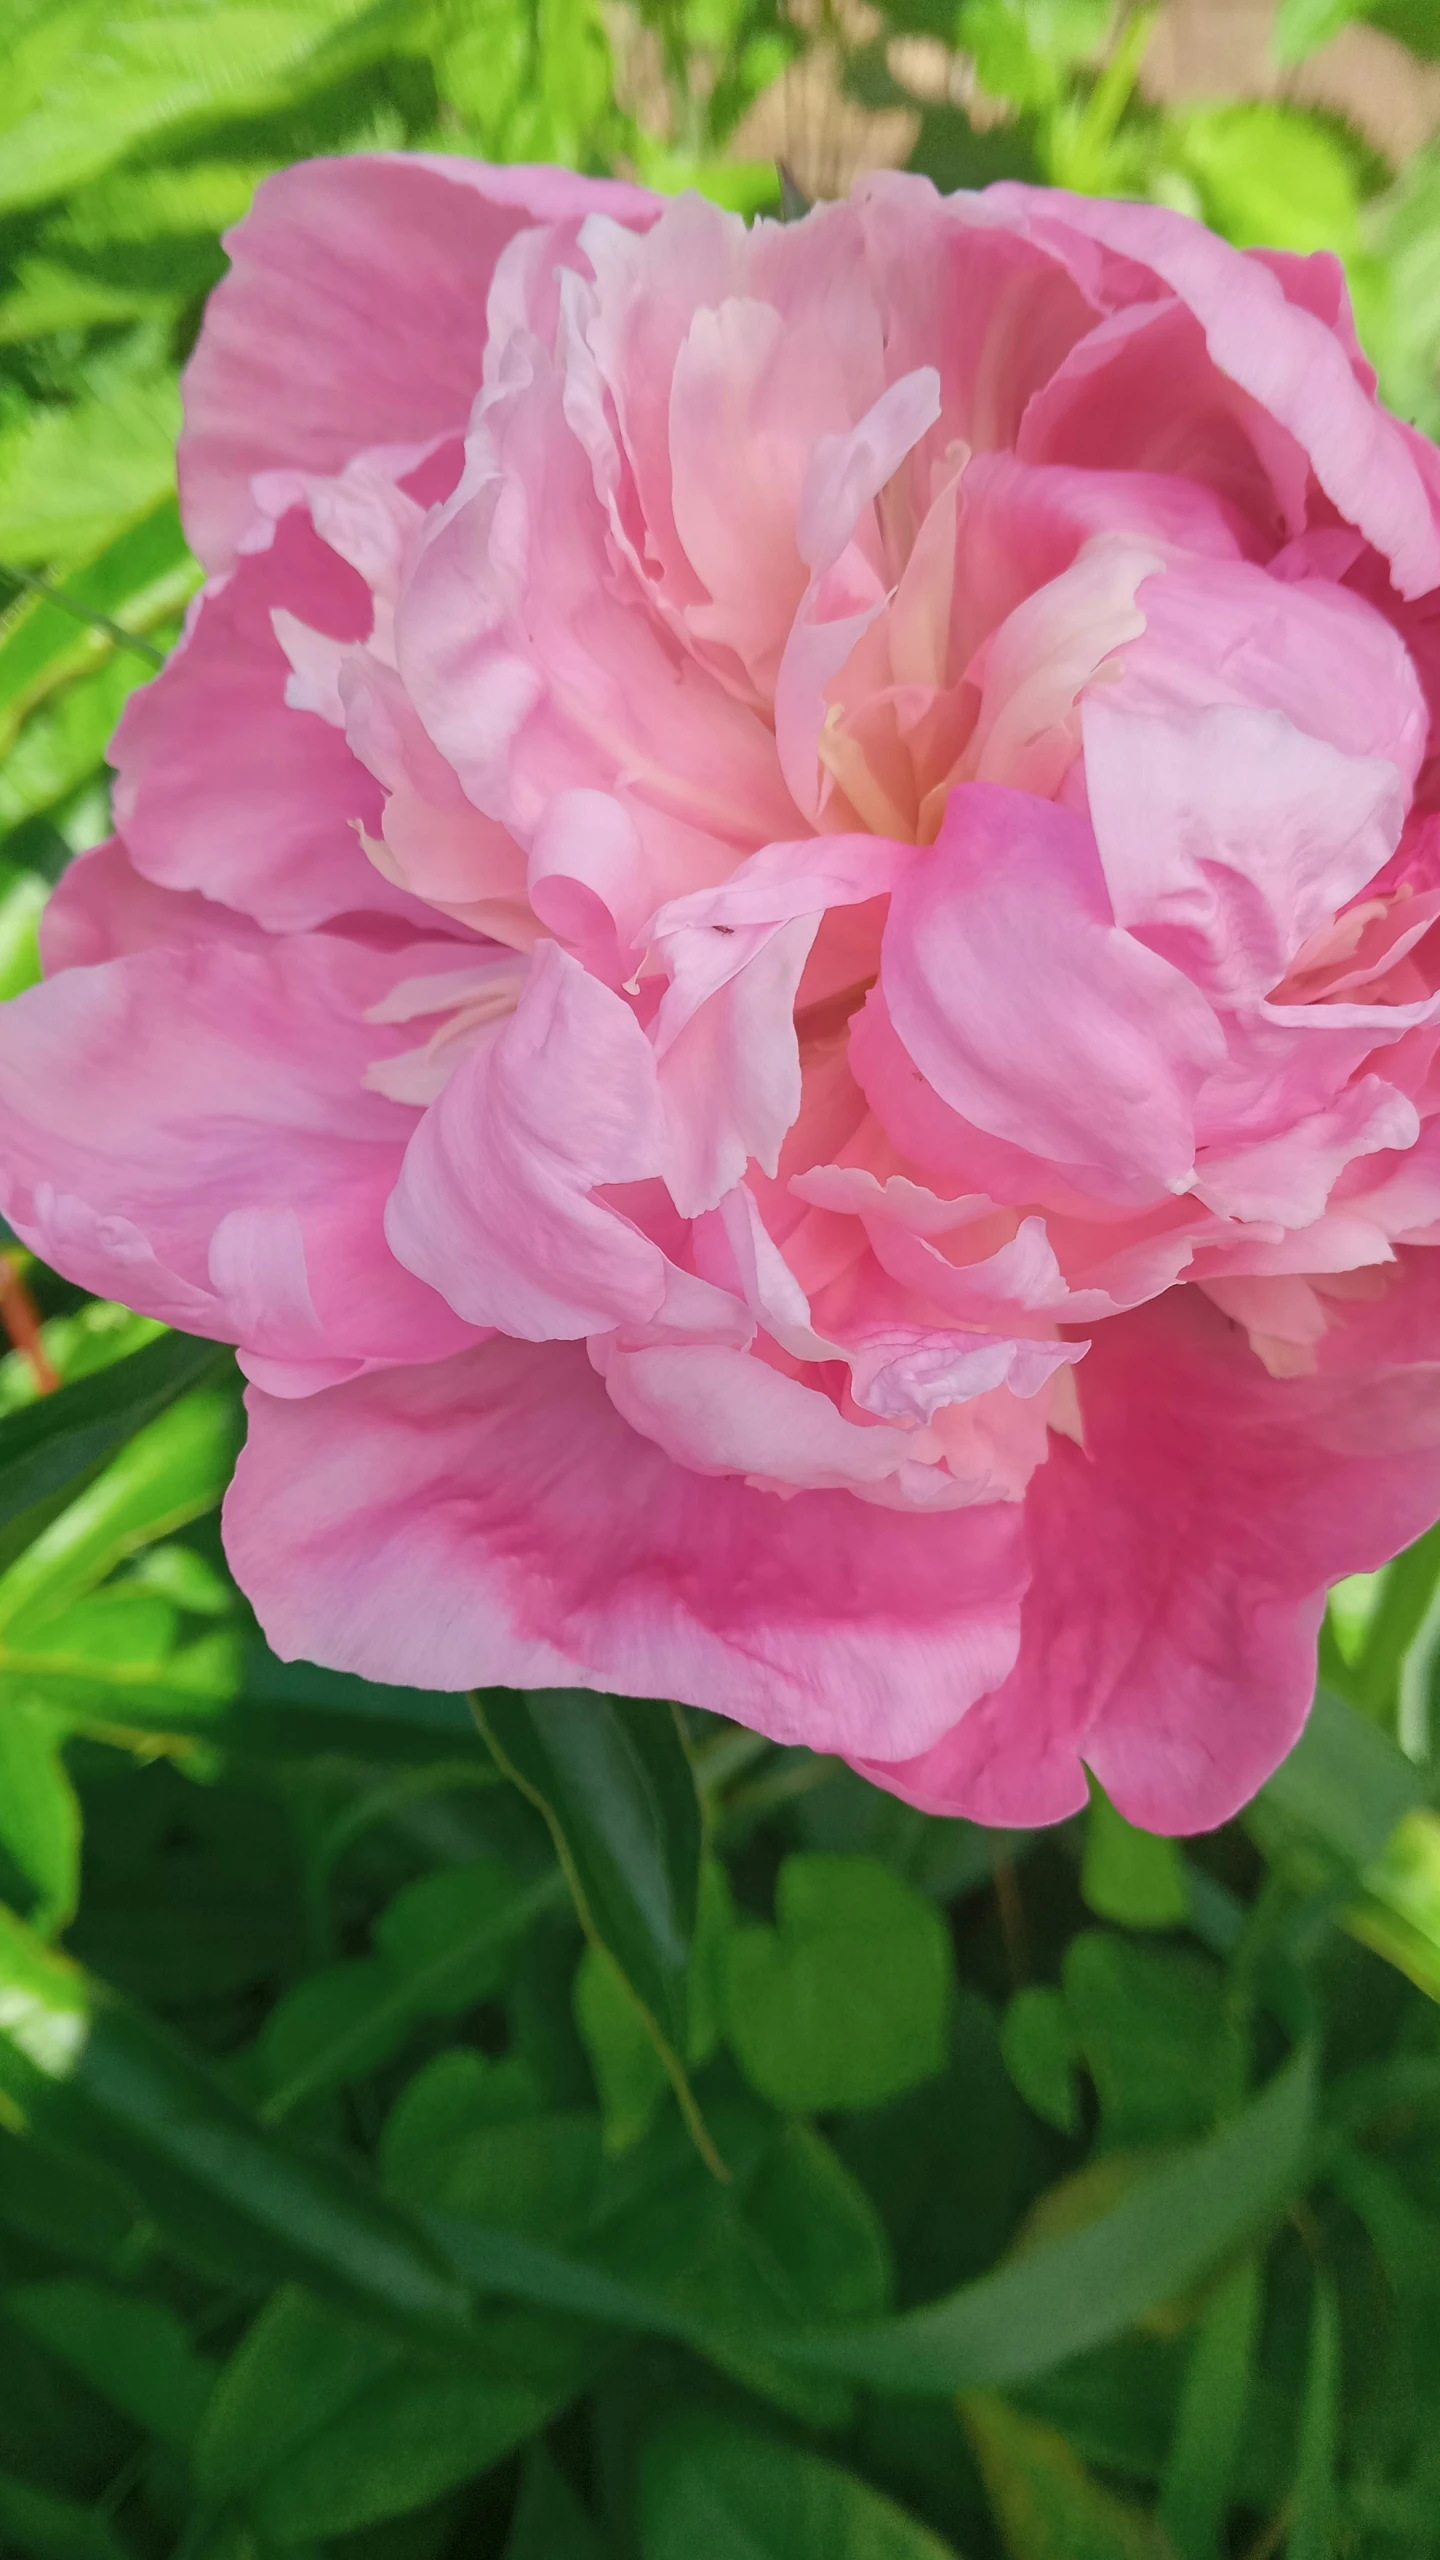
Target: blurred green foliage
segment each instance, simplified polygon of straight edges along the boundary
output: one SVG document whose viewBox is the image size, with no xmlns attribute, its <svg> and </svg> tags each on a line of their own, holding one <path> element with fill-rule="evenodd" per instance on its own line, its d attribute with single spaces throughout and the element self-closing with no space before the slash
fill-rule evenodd
<svg viewBox="0 0 1440 2560">
<path fill-rule="evenodd" d="M 926 1819 L 830 1763 L 662 1706 L 386 1691 L 269 1657 L 223 1563 L 216 1512 L 240 1428 L 233 1362 L 75 1290 L 12 1247 L 6 1263 L 43 1318 L 39 1357 L 0 1357 L 0 2549 L 59 2560 L 915 2560 L 1421 2560 L 1440 2551 L 1440 1834 L 1431 1744 L 1440 1655 L 1440 1533 L 1332 1599 L 1316 1714 L 1300 1747 L 1241 1823 L 1182 1846 L 1134 1832 L 1098 1792 L 1086 1817 L 1033 1839 Z M 741 159 L 748 110 L 812 50 L 838 98 L 913 114 L 914 164 L 948 186 L 1016 174 L 1178 203 L 1242 242 L 1340 253 L 1387 396 L 1425 427 L 1440 426 L 1440 149 L 1396 172 L 1344 121 L 1279 102 L 1220 101 L 1162 114 L 1142 88 L 1157 11 L 1090 0 L 893 0 L 876 12 L 724 0 L 8 0 L 0 133 L 0 998 L 30 982 L 48 885 L 108 824 L 105 745 L 125 694 L 155 670 L 199 581 L 174 509 L 178 377 L 234 223 L 266 170 L 306 153 L 417 147 L 629 171 L 752 211 L 779 202 L 774 166 Z M 1292 65 L 1354 17 L 1440 56 L 1434 0 L 1283 0 L 1274 43 Z"/>
</svg>

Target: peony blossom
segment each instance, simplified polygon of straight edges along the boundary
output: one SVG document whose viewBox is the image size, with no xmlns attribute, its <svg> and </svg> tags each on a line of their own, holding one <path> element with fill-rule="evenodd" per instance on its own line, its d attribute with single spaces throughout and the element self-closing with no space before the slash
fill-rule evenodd
<svg viewBox="0 0 1440 2560">
<path fill-rule="evenodd" d="M 424 1687 L 574 1685 L 685 1700 L 849 1761 L 917 1806 L 1008 1824 L 1050 1821 L 1084 1803 L 1087 1765 L 1134 1821 L 1183 1833 L 1226 1818 L 1289 1749 L 1306 1714 L 1326 1585 L 1409 1542 L 1440 1508 L 1440 458 L 1378 404 L 1334 259 L 1236 253 L 1176 212 L 1006 185 L 954 198 L 888 173 L 787 227 L 553 172 L 379 156 L 305 164 L 268 181 L 238 234 L 188 376 L 183 511 L 210 578 L 176 658 L 129 706 L 115 746 L 117 837 L 67 874 L 46 918 L 47 982 L 0 1015 L 0 1201 L 18 1233 L 74 1281 L 240 1350 L 251 1420 L 225 1523 L 232 1563 L 279 1652 Z"/>
</svg>

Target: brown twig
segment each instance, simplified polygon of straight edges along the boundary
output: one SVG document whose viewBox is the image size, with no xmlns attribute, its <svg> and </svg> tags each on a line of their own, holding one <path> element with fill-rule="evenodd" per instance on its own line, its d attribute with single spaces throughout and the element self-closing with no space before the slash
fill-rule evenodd
<svg viewBox="0 0 1440 2560">
<path fill-rule="evenodd" d="M 14 1258 L 0 1252 L 0 1323 L 13 1346 L 29 1363 L 40 1395 L 52 1393 L 60 1383 L 45 1349 L 38 1311 Z"/>
</svg>

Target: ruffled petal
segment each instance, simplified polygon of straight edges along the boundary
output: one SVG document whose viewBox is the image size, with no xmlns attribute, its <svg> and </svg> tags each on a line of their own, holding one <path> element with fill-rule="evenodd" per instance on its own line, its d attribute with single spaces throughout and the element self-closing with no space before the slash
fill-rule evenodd
<svg viewBox="0 0 1440 2560">
<path fill-rule="evenodd" d="M 496 169 L 462 158 L 396 154 L 326 158 L 284 169 L 263 183 L 248 217 L 227 240 L 233 269 L 209 300 L 202 337 L 185 379 L 187 423 L 180 459 L 183 511 L 190 542 L 211 571 L 227 568 L 253 516 L 252 478 L 271 467 L 331 474 L 366 446 L 421 446 L 464 429 L 483 375 L 490 279 L 506 244 L 529 225 L 577 225 L 594 209 L 625 223 L 653 220 L 659 203 L 642 190 L 547 168 Z"/>
<path fill-rule="evenodd" d="M 251 1392 L 250 1435 L 224 1515 L 229 1556 L 279 1654 L 324 1660 L 369 1678 L 434 1687 L 565 1685 L 692 1700 L 786 1741 L 855 1754 L 880 1739 L 896 1759 L 926 1748 L 966 1702 L 997 1684 L 1012 1662 L 1025 1570 L 1020 1506 L 1004 1504 L 918 1516 L 859 1503 L 841 1491 L 778 1496 L 680 1466 L 623 1421 L 581 1347 L 496 1341 L 455 1362 L 361 1379 L 299 1407 Z"/>
<path fill-rule="evenodd" d="M 1081 1376 L 1087 1451 L 1059 1442 L 1031 1485 L 1025 1512 L 1035 1575 L 1024 1605 L 1021 1653 L 1013 1674 L 927 1754 L 904 1767 L 866 1755 L 863 1772 L 928 1810 L 1020 1826 L 1059 1819 L 1084 1805 L 1088 1765 L 1131 1821 L 1158 1832 L 1195 1833 L 1230 1818 L 1294 1745 L 1314 1691 L 1316 1638 L 1327 1586 L 1346 1573 L 1373 1568 L 1419 1533 L 1440 1508 L 1440 1364 L 1402 1365 L 1412 1354 L 1393 1318 L 1365 1364 L 1310 1378 L 1272 1379 L 1221 1315 L 1187 1291 L 1100 1329 Z M 1435 1283 L 1421 1279 L 1422 1330 L 1434 1322 Z"/>
</svg>

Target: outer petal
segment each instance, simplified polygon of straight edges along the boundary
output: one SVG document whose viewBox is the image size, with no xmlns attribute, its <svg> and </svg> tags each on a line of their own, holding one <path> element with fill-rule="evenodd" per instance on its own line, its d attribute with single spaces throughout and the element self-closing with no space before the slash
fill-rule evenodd
<svg viewBox="0 0 1440 2560">
<path fill-rule="evenodd" d="M 222 898 L 271 930 L 303 930 L 342 914 L 371 911 L 410 918 L 414 930 L 435 932 L 434 912 L 381 878 L 365 858 L 356 828 L 380 832 L 382 790 L 336 729 L 312 712 L 286 707 L 289 664 L 271 625 L 272 609 L 294 607 L 306 624 L 340 640 L 360 640 L 370 632 L 371 597 L 356 573 L 320 542 L 303 514 L 293 510 L 280 525 L 273 549 L 242 561 L 228 583 L 203 601 L 184 644 L 154 682 L 132 696 L 114 742 L 117 816 L 134 866 L 162 887 Z"/>
<path fill-rule="evenodd" d="M 251 478 L 272 467 L 332 474 L 363 447 L 422 443 L 464 428 L 483 373 L 488 288 L 500 253 L 518 231 L 540 222 L 575 226 L 593 209 L 634 225 L 653 220 L 661 205 L 642 190 L 543 168 L 497 169 L 460 158 L 380 155 L 312 160 L 267 179 L 247 220 L 228 239 L 233 271 L 211 298 L 202 337 L 186 378 L 187 429 L 180 454 L 186 532 L 212 571 L 228 565 L 252 515 Z"/>
<path fill-rule="evenodd" d="M 1108 202 L 1005 183 L 991 190 L 987 199 L 1067 258 L 1065 233 L 1078 234 L 1155 277 L 1194 313 L 1204 331 L 1212 361 L 1294 436 L 1308 455 L 1321 486 L 1340 511 L 1390 559 L 1401 595 L 1414 596 L 1440 584 L 1440 509 L 1405 432 L 1357 381 L 1347 347 L 1331 327 L 1287 297 L 1282 282 L 1263 263 L 1231 248 L 1193 220 L 1159 206 Z M 1134 283 L 1115 278 L 1115 301 L 1133 301 Z"/>
<path fill-rule="evenodd" d="M 177 893 L 156 886 L 136 871 L 119 836 L 71 861 L 44 909 L 40 930 L 42 957 L 49 978 L 76 966 L 87 966 L 158 946 L 213 941 L 260 943 L 264 938 L 260 928 L 237 911 L 197 893 Z"/>
<path fill-rule="evenodd" d="M 1314 1690 L 1315 1640 L 1327 1585 L 1344 1573 L 1374 1567 L 1420 1532 L 1440 1507 L 1440 1364 L 1409 1366 L 1402 1301 L 1369 1366 L 1312 1379 L 1270 1379 L 1232 1326 L 1190 1290 L 1099 1329 L 1081 1375 L 1088 1455 L 1061 1441 L 1032 1483 L 1026 1505 L 1035 1575 L 1024 1607 L 1021 1655 L 1012 1676 L 929 1753 L 903 1767 L 864 1758 L 864 1773 L 925 1808 L 1000 1823 L 1044 1823 L 1078 1809 L 1085 1799 L 1084 1757 L 1129 1819 L 1154 1830 L 1185 1834 L 1221 1823 L 1247 1800 L 1295 1742 Z M 1434 1327 L 1435 1282 L 1413 1282 Z"/>
<path fill-rule="evenodd" d="M 365 1013 L 424 946 L 393 956 L 320 935 L 269 946 L 196 940 L 62 972 L 0 1013 L 0 1116 L 3 1120 L 5 1215 L 38 1251 L 79 1283 L 192 1330 L 231 1340 L 268 1362 L 301 1363 L 299 1383 L 350 1373 L 369 1360 L 439 1358 L 474 1337 L 442 1300 L 392 1260 L 381 1221 L 414 1115 L 363 1087 L 366 1064 L 407 1041 L 406 1027 L 376 1028 Z"/>
<path fill-rule="evenodd" d="M 278 1652 L 324 1660 L 378 1679 L 446 1688 L 553 1683 L 691 1700 L 820 1751 L 879 1751 L 898 1758 L 925 1747 L 965 1703 L 1002 1679 L 1014 1653 L 1017 1602 L 1024 1578 L 1021 1507 L 1007 1504 L 921 1516 L 878 1509 L 839 1492 L 804 1492 L 789 1500 L 680 1467 L 621 1420 L 581 1347 L 494 1342 L 454 1363 L 357 1381 L 298 1408 L 252 1393 L 250 1439 L 225 1511 L 228 1552 Z"/>
</svg>

